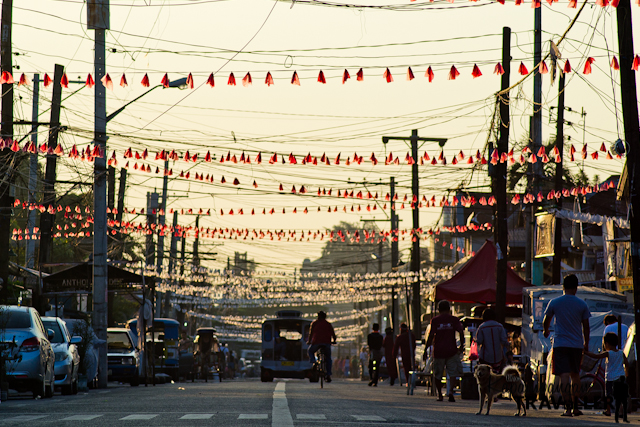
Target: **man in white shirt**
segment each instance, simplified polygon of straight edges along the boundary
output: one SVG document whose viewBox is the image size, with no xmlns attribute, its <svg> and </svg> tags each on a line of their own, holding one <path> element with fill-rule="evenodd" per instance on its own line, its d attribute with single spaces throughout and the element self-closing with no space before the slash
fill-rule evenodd
<svg viewBox="0 0 640 427">
<path fill-rule="evenodd" d="M 607 314 L 604 319 L 604 323 L 605 327 L 603 336 L 610 332 L 614 333 L 614 334 L 618 335 L 618 324 L 617 317 L 612 314 Z M 621 335 L 620 339 L 621 343 L 619 347 L 620 349 L 624 349 L 625 347 L 628 334 L 628 326 L 621 324 Z"/>
</svg>

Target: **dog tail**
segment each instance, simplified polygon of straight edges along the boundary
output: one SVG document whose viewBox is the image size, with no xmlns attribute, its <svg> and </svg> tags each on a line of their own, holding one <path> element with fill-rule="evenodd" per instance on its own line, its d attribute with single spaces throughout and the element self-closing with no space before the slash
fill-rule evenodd
<svg viewBox="0 0 640 427">
<path fill-rule="evenodd" d="M 510 365 L 512 366 L 507 366 L 503 369 L 502 374 L 508 382 L 514 382 L 521 381 L 521 376 L 519 371 L 517 367 Z"/>
</svg>

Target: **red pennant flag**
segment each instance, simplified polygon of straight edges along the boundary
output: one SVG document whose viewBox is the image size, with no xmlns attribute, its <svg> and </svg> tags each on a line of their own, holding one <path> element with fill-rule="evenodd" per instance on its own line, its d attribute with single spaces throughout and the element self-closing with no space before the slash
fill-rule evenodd
<svg viewBox="0 0 640 427">
<path fill-rule="evenodd" d="M 494 69 L 494 74 L 501 75 L 502 75 L 506 72 L 505 71 L 501 63 L 497 63 Z"/>
<path fill-rule="evenodd" d="M 194 80 L 192 74 L 193 73 L 189 73 L 186 83 L 189 88 L 190 89 L 194 89 Z"/>
<path fill-rule="evenodd" d="M 251 85 L 252 83 L 252 79 L 250 73 L 248 72 L 242 80 L 242 83 L 244 87 L 247 87 Z"/>
<path fill-rule="evenodd" d="M 274 81 L 272 76 L 270 72 L 268 72 L 265 79 L 265 84 L 267 84 L 267 86 L 270 86 L 274 84 Z"/>
<path fill-rule="evenodd" d="M 539 8 L 541 7 L 541 3 L 540 0 L 532 0 L 532 8 Z"/>
<path fill-rule="evenodd" d="M 429 66 L 425 74 L 425 77 L 428 77 L 428 81 L 431 83 L 433 81 L 434 77 L 434 73 L 431 67 L 432 66 Z"/>
<path fill-rule="evenodd" d="M 577 0 L 569 0 L 569 3 L 568 8 L 574 8 L 574 10 L 577 6 Z"/>
<path fill-rule="evenodd" d="M 586 74 L 591 74 L 592 70 L 591 64 L 596 61 L 595 60 L 595 59 L 591 57 L 590 57 L 586 60 L 583 72 L 583 74 L 588 75 Z"/>
<path fill-rule="evenodd" d="M 300 86 L 300 81 L 298 76 L 297 71 L 294 71 L 291 81 L 291 84 L 294 85 Z"/>
<path fill-rule="evenodd" d="M 51 78 L 45 72 L 44 81 L 44 87 L 48 87 L 52 82 Z"/>
<path fill-rule="evenodd" d="M 221 181 L 222 184 L 226 183 L 226 180 L 224 176 L 222 176 Z"/>
<path fill-rule="evenodd" d="M 108 89 L 111 90 L 113 90 L 113 83 L 108 73 L 101 79 L 102 84 Z"/>
<path fill-rule="evenodd" d="M 620 69 L 618 61 L 616 56 L 613 56 L 610 66 L 615 70 L 619 70 Z"/>
<path fill-rule="evenodd" d="M 600 151 L 604 152 L 607 152 L 607 149 L 604 142 L 601 144 Z"/>
<path fill-rule="evenodd" d="M 211 88 L 215 87 L 215 85 L 214 76 L 212 72 L 208 78 L 207 83 Z"/>
<path fill-rule="evenodd" d="M 357 81 L 363 81 L 364 77 L 363 70 L 361 67 L 357 73 Z"/>
<path fill-rule="evenodd" d="M 252 186 L 253 185 L 254 188 L 258 188 L 258 185 L 254 179 Z"/>
<path fill-rule="evenodd" d="M 350 75 L 347 69 L 345 69 L 343 74 L 342 83 L 343 84 L 345 84 L 346 80 L 348 80 L 350 77 Z"/>
<path fill-rule="evenodd" d="M 334 163 L 337 165 L 341 164 L 340 163 L 340 152 L 336 157 Z"/>
<path fill-rule="evenodd" d="M 475 63 L 472 71 L 472 75 L 474 79 L 475 78 L 482 76 L 482 74 L 479 68 Z"/>
<path fill-rule="evenodd" d="M 121 75 L 120 86 L 123 87 L 123 88 L 128 86 L 128 82 L 127 81 L 124 72 L 122 76 Z"/>
<path fill-rule="evenodd" d="M 570 73 L 572 70 L 569 60 L 567 59 L 566 61 L 563 69 L 564 73 Z"/>
<path fill-rule="evenodd" d="M 230 73 L 228 80 L 228 85 L 235 86 L 236 84 L 235 78 L 233 73 L 234 72 Z"/>
<path fill-rule="evenodd" d="M 326 84 L 326 80 L 324 74 L 322 70 L 320 70 L 317 80 L 319 83 Z"/>
<path fill-rule="evenodd" d="M 521 63 L 518 70 L 521 75 L 527 75 L 529 72 L 524 63 L 522 61 Z"/>
<path fill-rule="evenodd" d="M 448 77 L 449 80 L 455 80 L 457 76 L 461 75 L 460 74 L 454 65 L 452 65 Z"/>
<path fill-rule="evenodd" d="M 63 88 L 68 88 L 68 78 L 65 72 L 63 75 L 61 78 L 61 79 L 60 83 Z M 5 72 L 3 72 L 2 76 L 2 80 L 6 80 L 4 81 L 7 83 L 9 83 L 9 81 L 5 79 Z M 13 83 L 13 82 L 14 81 L 10 82 Z"/>
<path fill-rule="evenodd" d="M 257 162 L 255 163 L 261 164 L 262 159 L 261 158 L 261 153 L 257 153 L 259 154 L 257 155 L 255 161 Z"/>
<path fill-rule="evenodd" d="M 0 84 L 13 84 L 15 83 L 11 73 L 7 71 L 3 71 L 0 77 Z M 63 74 L 63 78 L 65 77 Z"/>
<path fill-rule="evenodd" d="M 411 68 L 412 67 L 408 67 L 407 72 L 407 80 L 410 81 L 414 79 L 415 77 L 413 72 Z"/>
<path fill-rule="evenodd" d="M 545 61 L 542 61 L 539 65 L 539 73 L 542 74 L 547 74 L 548 72 L 549 71 Z"/>
<path fill-rule="evenodd" d="M 640 57 L 639 55 L 635 55 L 632 65 L 632 70 L 637 71 L 640 66 Z"/>
<path fill-rule="evenodd" d="M 18 86 L 25 85 L 30 85 L 30 83 L 28 79 L 24 73 L 22 73 L 20 78 L 19 81 Z"/>
<path fill-rule="evenodd" d="M 389 69 L 390 68 L 386 68 L 385 72 L 383 73 L 383 77 L 386 79 L 387 83 L 393 82 L 393 78 Z"/>
<path fill-rule="evenodd" d="M 150 83 L 149 78 L 147 74 L 146 73 L 141 82 L 141 83 L 143 87 L 150 87 Z"/>
<path fill-rule="evenodd" d="M 92 78 L 91 74 L 88 74 L 85 84 L 87 86 L 90 88 L 92 88 L 95 84 L 93 77 Z"/>
<path fill-rule="evenodd" d="M 240 183 L 240 181 L 236 178 L 234 178 L 233 185 L 239 185 Z"/>
<path fill-rule="evenodd" d="M 161 83 L 164 88 L 168 88 L 169 86 L 170 81 L 169 80 L 168 75 L 166 72 L 161 81 Z"/>
</svg>

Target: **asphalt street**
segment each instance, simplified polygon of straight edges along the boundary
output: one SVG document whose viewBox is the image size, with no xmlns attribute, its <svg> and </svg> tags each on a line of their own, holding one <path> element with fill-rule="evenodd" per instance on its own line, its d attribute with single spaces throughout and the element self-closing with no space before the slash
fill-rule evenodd
<svg viewBox="0 0 640 427">
<path fill-rule="evenodd" d="M 394 426 L 590 426 L 611 424 L 615 421 L 594 411 L 586 411 L 584 416 L 573 418 L 560 417 L 561 410 L 529 410 L 526 418 L 513 416 L 516 406 L 512 401 L 502 400 L 493 405 L 491 416 L 476 415 L 478 402 L 458 399 L 455 403 L 437 402 L 420 387 L 413 396 L 407 396 L 405 388 L 382 383 L 377 387 L 368 387 L 366 382 L 337 379 L 320 390 L 320 385 L 301 380 L 277 380 L 272 383 L 262 383 L 258 380 L 238 380 L 219 382 L 185 382 L 137 388 L 111 383 L 108 389 L 91 391 L 73 396 L 56 395 L 51 399 L 36 399 L 14 396 L 0 405 L 0 425 L 43 426 L 90 426 L 95 427 L 118 426 L 274 426 L 282 427 L 359 426 L 383 425 Z M 628 417 L 634 425 L 639 423 L 640 416 L 636 412 Z"/>
</svg>

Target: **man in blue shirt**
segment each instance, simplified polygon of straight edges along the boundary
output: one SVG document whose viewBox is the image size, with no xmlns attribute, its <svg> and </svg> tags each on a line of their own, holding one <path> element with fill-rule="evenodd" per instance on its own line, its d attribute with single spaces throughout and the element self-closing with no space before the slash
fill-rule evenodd
<svg viewBox="0 0 640 427">
<path fill-rule="evenodd" d="M 583 349 L 587 352 L 590 335 L 589 319 L 591 315 L 587 304 L 581 299 L 576 296 L 578 285 L 578 278 L 572 274 L 565 277 L 563 283 L 564 295 L 556 298 L 549 302 L 544 316 L 544 336 L 549 338 L 551 319 L 555 316 L 555 328 L 553 340 L 552 373 L 560 378 L 561 391 L 565 405 L 565 411 L 561 416 L 577 416 L 582 414 L 577 405 L 579 397 L 580 379 L 579 375 Z M 569 394 L 569 386 L 571 386 L 571 391 Z"/>
</svg>

